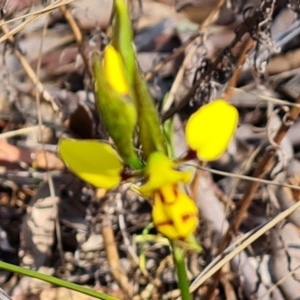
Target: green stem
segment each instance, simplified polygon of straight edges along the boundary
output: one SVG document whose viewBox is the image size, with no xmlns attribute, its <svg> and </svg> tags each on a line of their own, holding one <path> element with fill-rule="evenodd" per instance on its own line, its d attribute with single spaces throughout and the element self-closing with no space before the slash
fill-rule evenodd
<svg viewBox="0 0 300 300">
<path fill-rule="evenodd" d="M 100 292 L 98 292 L 89 288 L 78 285 L 52 276 L 39 273 L 35 271 L 24 268 L 10 264 L 0 261 L 0 269 L 2 269 L 23 275 L 35 278 L 51 283 L 55 285 L 60 286 L 79 292 L 99 299 L 108 300 L 119 300 L 119 299 Z"/>
<path fill-rule="evenodd" d="M 181 293 L 181 299 L 184 300 L 192 300 L 191 295 L 189 291 L 189 282 L 187 276 L 186 267 L 184 257 L 185 259 L 185 251 L 181 248 L 176 245 L 174 241 L 170 241 L 173 251 L 173 256 L 178 278 L 178 283 Z"/>
</svg>

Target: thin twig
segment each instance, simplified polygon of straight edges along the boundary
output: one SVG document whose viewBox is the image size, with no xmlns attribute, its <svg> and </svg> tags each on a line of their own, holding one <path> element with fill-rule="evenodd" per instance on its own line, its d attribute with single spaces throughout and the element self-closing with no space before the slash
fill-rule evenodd
<svg viewBox="0 0 300 300">
<path fill-rule="evenodd" d="M 196 168 L 201 170 L 206 171 L 210 173 L 228 177 L 235 178 L 242 180 L 260 183 L 263 184 L 272 185 L 281 187 L 285 187 L 289 188 L 293 190 L 300 190 L 300 186 L 293 185 L 281 183 L 274 181 L 257 178 L 244 175 L 231 173 L 217 170 L 209 168 L 202 166 L 197 166 Z M 195 165 L 190 165 L 191 167 L 195 167 Z M 187 166 L 189 166 L 189 164 L 184 164 Z"/>
<path fill-rule="evenodd" d="M 129 299 L 130 299 L 132 295 L 132 288 L 128 281 L 128 278 L 124 271 L 121 267 L 120 264 L 120 260 L 117 248 L 113 230 L 111 222 L 108 216 L 105 216 L 103 221 L 102 224 L 102 234 L 104 242 L 108 263 L 110 267 L 110 271 L 111 271 L 115 279 L 123 290 L 128 293 Z"/>
<path fill-rule="evenodd" d="M 192 34 L 184 43 L 171 54 L 161 62 L 156 65 L 153 69 L 146 73 L 145 78 L 146 81 L 148 81 L 154 77 L 166 64 L 177 57 L 183 53 L 187 46 L 191 44 L 194 40 L 200 36 L 200 32 L 195 32 L 197 33 Z"/>
<path fill-rule="evenodd" d="M 66 4 L 67 4 L 72 2 L 76 0 L 64 0 L 62 1 L 56 2 L 52 5 L 49 5 L 45 8 L 41 10 L 27 14 L 21 16 L 8 21 L 1 21 L 0 25 L 4 25 L 19 19 L 23 19 L 29 16 L 31 18 L 29 18 L 10 30 L 7 30 L 4 34 L 0 39 L 0 43 L 4 42 L 4 41 L 10 39 L 8 38 L 12 37 L 23 29 L 29 24 L 37 20 L 42 17 L 47 13 L 49 13 L 60 6 Z"/>
<path fill-rule="evenodd" d="M 296 210 L 300 208 L 300 202 L 296 202 L 296 203 L 281 213 L 271 220 L 264 226 L 252 235 L 244 242 L 238 246 L 232 251 L 224 256 L 225 257 L 221 260 L 201 277 L 199 278 L 197 282 L 194 282 L 190 289 L 191 293 L 198 289 L 207 279 L 211 278 L 217 272 L 227 263 L 231 260 L 255 241 L 275 226 L 280 222 L 287 218 L 291 214 Z"/>
<path fill-rule="evenodd" d="M 50 195 L 53 200 L 53 217 L 52 217 L 55 221 L 55 231 L 57 240 L 58 250 L 60 257 L 61 265 L 64 265 L 65 261 L 64 260 L 64 254 L 62 242 L 61 227 L 60 228 L 59 211 L 60 197 L 56 195 L 59 194 L 55 189 L 52 175 L 49 169 L 48 157 L 46 153 L 45 147 L 45 143 L 43 141 L 42 135 L 43 119 L 42 115 L 40 93 L 36 93 L 37 116 L 39 127 L 39 136 L 38 138 L 40 143 L 42 143 L 42 150 L 41 154 L 43 155 L 46 165 L 47 181 L 49 188 Z M 39 45 L 38 57 L 37 61 L 36 72 L 36 76 L 39 81 L 41 67 L 42 55 L 44 40 L 46 35 L 49 22 L 49 15 L 47 15 L 46 21 L 44 24 L 42 32 L 41 41 Z"/>
<path fill-rule="evenodd" d="M 191 98 L 196 92 L 199 86 L 203 81 L 203 77 L 204 78 L 208 76 L 216 69 L 218 65 L 222 60 L 224 53 L 224 51 L 219 53 L 212 63 L 210 67 L 194 84 L 179 102 L 173 107 L 168 111 L 164 113 L 163 113 L 161 118 L 163 122 L 171 117 L 187 105 L 189 102 Z M 257 15 L 255 14 L 251 14 L 253 15 L 249 17 L 248 22 L 241 23 L 239 27 L 236 30 L 234 39 L 232 41 L 226 48 L 229 51 L 239 42 L 241 41 L 243 36 L 247 33 L 249 32 L 249 24 L 256 21 L 257 17 Z"/>
<path fill-rule="evenodd" d="M 225 2 L 224 0 L 220 0 L 214 9 L 212 10 L 203 23 L 199 28 L 198 37 L 193 40 L 195 40 L 195 44 L 190 48 L 177 74 L 167 98 L 165 102 L 163 113 L 167 114 L 167 112 L 170 108 L 175 100 L 175 96 L 179 86 L 182 81 L 187 66 L 197 49 L 204 31 L 214 18 L 216 14 Z M 163 120 L 165 120 L 165 116 L 164 115 Z M 191 90 L 195 90 L 193 88 L 193 86 Z M 181 101 L 184 102 L 186 101 Z"/>
<path fill-rule="evenodd" d="M 73 33 L 78 46 L 79 51 L 82 57 L 82 58 L 87 70 L 87 72 L 91 80 L 93 78 L 93 74 L 91 65 L 88 56 L 86 49 L 81 31 L 75 19 L 66 5 L 62 5 L 61 7 L 60 5 L 60 10 L 67 21 Z"/>
<path fill-rule="evenodd" d="M 237 203 L 232 220 L 229 227 L 220 244 L 219 251 L 217 252 L 222 253 L 226 249 L 231 242 L 233 237 L 237 231 L 245 217 L 248 209 L 251 203 L 252 199 L 260 184 L 259 179 L 262 179 L 271 171 L 274 166 L 274 151 L 270 151 L 266 151 L 259 165 L 255 171 L 253 177 L 258 179 L 257 181 L 251 181 L 248 186 L 248 187 L 241 200 Z M 284 116 L 284 120 L 276 135 L 273 140 L 275 144 L 279 145 L 286 134 L 292 123 L 298 116 L 300 112 L 300 108 L 296 107 L 291 107 L 289 112 Z M 221 275 L 221 269 L 218 269 L 214 275 L 214 283 L 209 289 L 207 293 L 208 297 L 211 295 L 219 280 Z M 295 102 L 300 104 L 300 94 Z"/>
<path fill-rule="evenodd" d="M 290 101 L 280 99 L 265 95 L 257 93 L 252 91 L 244 90 L 243 88 L 231 87 L 232 91 L 236 93 L 241 94 L 241 99 L 243 95 L 251 95 L 257 97 L 258 99 L 274 103 L 279 105 L 291 107 L 296 107 L 300 108 L 300 104 L 290 102 Z M 221 87 L 223 85 L 217 82 L 214 82 L 214 84 Z"/>
<path fill-rule="evenodd" d="M 224 92 L 224 99 L 228 100 L 229 102 L 233 94 L 234 90 L 233 88 L 236 87 L 238 79 L 245 61 L 246 61 L 247 55 L 254 45 L 254 41 L 251 37 L 244 45 L 243 49 L 242 49 L 236 65 L 233 73 L 230 79 L 227 84 L 227 86 Z"/>
<path fill-rule="evenodd" d="M 251 203 L 252 199 L 260 184 L 259 182 L 253 182 L 248 185 L 247 189 L 239 203 L 237 205 L 237 209 L 234 213 L 235 217 L 233 218 L 231 223 L 229 229 L 223 239 L 220 247 L 220 251 L 222 251 L 228 246 L 231 241 L 232 234 L 236 233 L 241 224 L 245 217 L 247 211 Z M 291 107 L 288 113 L 284 117 L 284 119 L 276 135 L 273 140 L 278 146 L 285 136 L 292 124 L 297 118 L 300 112 L 300 108 L 296 107 Z M 253 175 L 254 178 L 262 179 L 271 171 L 274 166 L 274 151 L 270 150 L 266 151 L 261 160 L 259 165 Z M 300 104 L 300 94 L 295 102 Z"/>
<path fill-rule="evenodd" d="M 0 135 L 0 139 L 6 139 L 21 135 L 26 135 L 38 130 L 39 130 L 39 126 L 30 126 L 32 127 L 22 128 L 17 130 L 13 130 L 8 132 L 2 133 Z M 46 126 L 42 126 L 42 129 L 46 128 L 44 127 Z"/>
<path fill-rule="evenodd" d="M 57 112 L 59 111 L 59 108 L 54 99 L 52 95 L 45 89 L 43 85 L 39 80 L 35 72 L 21 52 L 15 44 L 15 40 L 13 36 L 9 36 L 8 41 L 13 50 L 15 56 L 16 56 L 23 68 L 26 73 L 35 86 L 37 91 L 41 95 L 43 99 L 51 104 L 54 111 Z M 1 24 L 0 26 L 3 33 L 6 34 L 10 31 L 9 30 L 6 24 Z"/>
</svg>

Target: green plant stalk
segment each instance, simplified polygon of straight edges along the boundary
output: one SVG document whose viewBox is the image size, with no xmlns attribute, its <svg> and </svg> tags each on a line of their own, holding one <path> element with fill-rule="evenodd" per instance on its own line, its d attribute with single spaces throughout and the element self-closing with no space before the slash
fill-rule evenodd
<svg viewBox="0 0 300 300">
<path fill-rule="evenodd" d="M 104 293 L 98 292 L 86 287 L 83 287 L 79 285 L 48 275 L 39 273 L 35 271 L 24 268 L 7 263 L 0 261 L 0 269 L 2 269 L 15 273 L 39 279 L 46 282 L 72 290 L 103 300 L 119 300 L 118 298 L 112 297 Z"/>
<path fill-rule="evenodd" d="M 134 81 L 134 73 L 136 68 L 136 64 L 135 51 L 133 47 L 133 34 L 130 16 L 126 2 L 123 0 L 115 0 L 115 19 L 113 25 L 113 29 L 112 44 L 116 50 L 120 52 L 121 56 L 122 56 L 126 71 L 126 75 L 130 86 L 132 86 Z"/>
<path fill-rule="evenodd" d="M 178 282 L 179 288 L 181 292 L 181 299 L 184 300 L 192 300 L 191 295 L 189 291 L 189 282 L 187 276 L 186 267 L 184 257 L 185 259 L 185 250 L 181 248 L 176 245 L 175 241 L 171 241 L 171 246 L 173 251 L 174 263 L 175 265 L 178 278 Z"/>
</svg>

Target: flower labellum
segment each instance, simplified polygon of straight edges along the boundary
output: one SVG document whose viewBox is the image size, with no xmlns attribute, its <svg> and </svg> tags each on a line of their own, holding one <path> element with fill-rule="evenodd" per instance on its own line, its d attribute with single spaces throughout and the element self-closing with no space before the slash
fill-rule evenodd
<svg viewBox="0 0 300 300">
<path fill-rule="evenodd" d="M 154 203 L 152 213 L 153 222 L 160 233 L 166 236 L 171 239 L 183 239 L 191 235 L 195 230 L 198 224 L 198 209 L 194 201 L 185 194 L 178 186 L 175 185 L 172 187 L 173 191 L 173 196 L 170 198 L 175 199 L 171 204 L 161 191 L 157 191 L 154 195 Z"/>
</svg>

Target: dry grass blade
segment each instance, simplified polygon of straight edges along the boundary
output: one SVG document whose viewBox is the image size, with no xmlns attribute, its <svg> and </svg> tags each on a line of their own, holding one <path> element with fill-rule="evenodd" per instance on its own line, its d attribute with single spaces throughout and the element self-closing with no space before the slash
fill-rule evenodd
<svg viewBox="0 0 300 300">
<path fill-rule="evenodd" d="M 11 300 L 11 299 L 0 287 L 0 296 L 1 300 Z"/>
<path fill-rule="evenodd" d="M 66 5 L 61 5 L 60 7 L 60 11 L 61 11 L 64 17 L 68 22 L 71 29 L 73 33 L 79 49 L 81 55 L 87 70 L 87 72 L 91 80 L 93 78 L 93 74 L 91 65 L 89 61 L 87 52 L 84 43 L 82 34 L 80 29 L 75 19 L 71 13 L 68 9 Z"/>
<path fill-rule="evenodd" d="M 221 171 L 216 170 L 209 168 L 208 168 L 201 166 L 196 167 L 201 170 L 207 171 L 213 174 L 215 174 L 228 177 L 236 178 L 242 180 L 260 183 L 263 184 L 272 185 L 282 187 L 286 187 L 290 188 L 294 190 L 300 190 L 300 188 L 299 186 L 281 183 L 269 180 L 266 180 L 258 178 L 248 176 Z"/>
<path fill-rule="evenodd" d="M 225 255 L 223 259 L 221 260 L 194 283 L 190 290 L 191 293 L 198 289 L 205 281 L 211 277 L 223 267 L 227 263 L 255 241 L 264 234 L 272 228 L 277 224 L 282 221 L 288 216 L 300 207 L 300 202 L 297 202 L 292 206 L 281 213 L 252 235 L 245 241 L 240 245 L 236 247 L 233 251 Z"/>
<path fill-rule="evenodd" d="M 27 17 L 31 17 L 26 20 L 11 30 L 7 30 L 4 34 L 0 39 L 0 43 L 1 43 L 8 39 L 12 37 L 23 29 L 29 24 L 37 20 L 42 17 L 46 14 L 49 13 L 55 9 L 67 4 L 76 1 L 74 0 L 62 0 L 49 5 L 44 9 L 18 17 L 8 21 L 1 21 L 0 25 L 4 25 L 5 24 L 10 23 L 19 19 L 23 19 Z"/>
<path fill-rule="evenodd" d="M 249 38 L 249 39 L 245 44 L 238 59 L 235 70 L 228 83 L 227 84 L 226 90 L 224 92 L 224 98 L 230 101 L 231 98 L 233 93 L 233 89 L 236 85 L 243 65 L 246 60 L 248 54 L 251 50 L 253 47 L 255 43 L 254 43 L 253 39 Z"/>
<path fill-rule="evenodd" d="M 41 130 L 39 126 L 33 126 L 31 127 L 21 128 L 21 129 L 9 131 L 10 132 L 1 133 L 0 135 L 0 139 L 6 139 L 21 135 L 25 135 L 35 131 Z M 46 127 L 42 126 L 42 129 Z"/>
<path fill-rule="evenodd" d="M 195 45 L 192 45 L 187 54 L 177 74 L 170 91 L 166 100 L 165 99 L 165 104 L 163 109 L 163 113 L 167 114 L 168 111 L 172 105 L 175 99 L 175 96 L 180 85 L 183 79 L 187 66 L 189 63 L 198 47 L 198 45 L 200 42 L 204 31 L 207 27 L 212 21 L 217 13 L 224 3 L 225 2 L 224 0 L 220 0 L 216 7 L 212 10 L 198 30 L 199 32 L 199 36 L 193 40 L 195 40 Z M 196 82 L 195 87 L 197 84 Z M 164 121 L 166 118 L 165 116 Z M 181 101 L 184 102 L 186 101 Z"/>
<path fill-rule="evenodd" d="M 229 229 L 229 230 L 223 240 L 221 248 L 222 250 L 226 248 L 230 242 L 230 237 L 232 233 L 237 231 L 240 225 L 251 202 L 253 196 L 259 186 L 259 182 L 253 182 L 249 184 L 249 185 L 243 197 L 239 203 L 237 207 L 236 216 L 233 220 Z M 278 145 L 279 145 L 289 129 L 293 121 L 295 121 L 299 114 L 300 108 L 296 107 L 292 107 L 288 113 L 284 116 L 283 122 L 276 135 L 273 141 Z M 274 148 L 273 151 L 267 151 L 263 157 L 253 176 L 254 177 L 261 179 L 273 168 L 274 164 Z M 300 104 L 300 94 L 297 99 L 296 103 Z"/>
<path fill-rule="evenodd" d="M 285 281 L 290 277 L 296 274 L 296 272 L 300 267 L 300 265 L 290 271 L 287 275 L 283 276 L 282 279 L 277 282 L 271 287 L 267 290 L 266 294 L 259 298 L 260 299 L 261 299 L 265 296 L 269 294 L 270 294 Z"/>
<path fill-rule="evenodd" d="M 238 93 L 241 97 L 246 94 L 255 95 L 253 96 L 260 98 L 258 99 L 273 103 L 278 105 L 292 107 L 296 107 L 300 108 L 300 104 L 296 103 L 293 103 L 289 101 L 276 98 L 266 95 L 254 93 L 250 91 L 247 91 L 241 88 L 237 88 L 233 86 L 228 88 L 231 89 L 236 93 Z M 216 84 L 216 85 L 221 87 L 221 85 L 219 83 L 215 82 L 213 83 Z"/>
<path fill-rule="evenodd" d="M 185 41 L 182 45 L 171 54 L 163 61 L 157 64 L 151 71 L 147 72 L 145 76 L 145 80 L 148 81 L 154 77 L 167 63 L 176 58 L 181 54 L 182 54 L 187 47 L 197 38 L 199 37 L 201 33 L 199 32 L 198 32 L 189 37 L 187 41 Z"/>
<path fill-rule="evenodd" d="M 17 47 L 13 47 L 15 46 L 15 41 L 13 37 L 14 36 L 9 35 L 8 40 L 10 45 L 13 49 L 14 55 L 16 56 L 23 68 L 26 73 L 35 86 L 38 92 L 42 95 L 43 99 L 51 104 L 54 111 L 59 111 L 59 108 L 55 102 L 55 101 L 51 94 L 46 90 L 33 69 L 32 68 L 29 63 L 21 52 Z M 4 24 L 0 25 L 1 29 L 3 33 L 7 34 L 9 31 L 8 27 Z"/>
<path fill-rule="evenodd" d="M 113 230 L 112 225 L 107 215 L 103 221 L 102 233 L 104 241 L 107 258 L 111 271 L 114 277 L 122 289 L 128 293 L 128 298 L 131 299 L 130 295 L 132 295 L 132 287 L 131 287 L 127 277 L 122 268 L 120 264 L 120 261 L 118 252 L 115 239 Z"/>
</svg>

